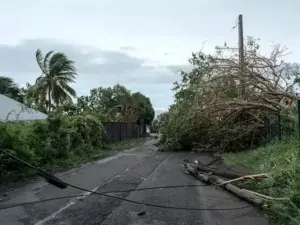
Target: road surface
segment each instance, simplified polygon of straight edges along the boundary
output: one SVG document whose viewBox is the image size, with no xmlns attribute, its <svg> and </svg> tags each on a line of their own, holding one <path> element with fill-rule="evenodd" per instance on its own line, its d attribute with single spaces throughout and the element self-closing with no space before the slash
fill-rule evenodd
<svg viewBox="0 0 300 225">
<path fill-rule="evenodd" d="M 95 225 L 178 225 L 203 225 L 265 225 L 269 224 L 262 213 L 252 207 L 227 211 L 209 210 L 200 211 L 167 209 L 138 205 L 120 200 L 92 194 L 69 187 L 63 190 L 51 186 L 41 179 L 22 187 L 8 191 L 0 202 L 0 208 L 7 205 L 22 202 L 73 195 L 83 194 L 83 196 L 44 202 L 0 211 L 0 224 L 7 225 Z M 62 180 L 81 187 L 99 192 L 173 185 L 183 185 L 202 184 L 194 178 L 184 173 L 180 165 L 184 159 L 200 159 L 195 153 L 170 153 L 158 152 L 153 144 L 156 140 L 149 140 L 143 145 L 91 163 L 84 164 L 63 173 L 57 174 Z M 236 208 L 247 206 L 247 203 L 233 196 L 225 191 L 208 186 L 199 186 L 201 187 L 165 189 L 159 189 L 113 194 L 116 196 L 136 201 L 159 205 L 188 208 Z"/>
</svg>

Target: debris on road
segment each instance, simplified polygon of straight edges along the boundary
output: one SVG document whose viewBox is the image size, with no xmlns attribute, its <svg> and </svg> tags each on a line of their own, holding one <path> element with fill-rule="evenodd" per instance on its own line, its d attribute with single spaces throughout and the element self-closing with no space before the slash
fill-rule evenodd
<svg viewBox="0 0 300 225">
<path fill-rule="evenodd" d="M 264 174 L 249 175 L 245 176 L 240 175 L 232 173 L 213 170 L 211 168 L 200 166 L 196 163 L 188 163 L 184 165 L 186 169 L 185 172 L 186 173 L 193 175 L 197 179 L 206 183 L 215 185 L 224 189 L 249 202 L 257 206 L 262 207 L 266 207 L 266 198 L 265 198 L 254 193 L 244 189 L 240 189 L 240 188 L 232 184 L 231 183 L 235 181 L 250 178 L 254 179 L 255 178 L 259 178 L 266 177 L 266 175 Z M 226 181 L 219 177 L 223 175 L 225 175 L 222 177 L 231 178 L 233 177 L 233 175 L 236 176 L 233 180 Z"/>
<path fill-rule="evenodd" d="M 265 174 L 255 174 L 251 175 L 248 175 L 242 176 L 238 178 L 229 180 L 224 182 L 225 183 L 220 184 L 220 186 L 223 185 L 231 183 L 237 181 L 239 181 L 247 179 L 263 178 L 267 178 L 267 175 Z"/>
</svg>

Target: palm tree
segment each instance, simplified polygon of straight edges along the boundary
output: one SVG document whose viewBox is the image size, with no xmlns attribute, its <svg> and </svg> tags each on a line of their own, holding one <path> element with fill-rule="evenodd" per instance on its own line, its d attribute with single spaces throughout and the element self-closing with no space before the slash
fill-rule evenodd
<svg viewBox="0 0 300 225">
<path fill-rule="evenodd" d="M 22 102 L 22 95 L 20 90 L 16 83 L 14 83 L 13 79 L 4 76 L 0 76 L 0 94 L 2 94 L 6 96 L 16 100 L 20 102 Z"/>
<path fill-rule="evenodd" d="M 70 97 L 76 97 L 76 91 L 68 84 L 74 82 L 77 75 L 76 69 L 74 65 L 75 62 L 68 59 L 66 55 L 60 52 L 56 53 L 52 51 L 48 52 L 44 58 L 42 52 L 38 49 L 36 52 L 36 58 L 38 65 L 42 71 L 42 75 L 37 78 L 36 83 L 32 88 L 33 95 L 37 96 L 38 94 L 41 104 L 47 104 L 48 108 L 48 111 L 50 111 L 53 105 L 59 105 L 66 101 L 70 101 L 73 99 Z"/>
</svg>

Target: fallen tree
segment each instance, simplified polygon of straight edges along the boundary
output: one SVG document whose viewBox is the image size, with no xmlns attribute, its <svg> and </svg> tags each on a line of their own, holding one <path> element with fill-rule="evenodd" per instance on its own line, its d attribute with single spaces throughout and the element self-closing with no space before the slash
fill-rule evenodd
<svg viewBox="0 0 300 225">
<path fill-rule="evenodd" d="M 162 147 L 171 150 L 184 149 L 188 150 L 193 149 L 225 151 L 224 150 L 236 151 L 258 145 L 264 137 L 266 120 L 271 124 L 277 121 L 279 113 L 283 114 L 289 109 L 295 107 L 296 95 L 294 91 L 296 85 L 298 85 L 300 72 L 298 64 L 287 63 L 283 61 L 284 56 L 289 53 L 287 48 L 279 45 L 275 45 L 269 55 L 263 55 L 260 51 L 256 40 L 249 38 L 245 51 L 244 64 L 240 63 L 236 50 L 231 48 L 218 48 L 214 55 L 206 54 L 202 51 L 193 54 L 190 60 L 193 68 L 190 72 L 182 72 L 182 81 L 175 84 L 175 104 L 170 107 L 168 114 L 162 123 L 161 131 L 163 135 L 162 142 Z M 287 119 L 295 122 L 295 117 L 287 115 Z"/>
<path fill-rule="evenodd" d="M 230 183 L 226 183 L 226 181 L 216 176 L 207 174 L 199 173 L 197 167 L 190 164 L 186 164 L 185 166 L 187 170 L 188 173 L 193 175 L 196 178 L 201 181 L 221 187 L 226 190 L 247 201 L 257 206 L 262 207 L 264 206 L 265 202 L 264 198 L 248 191 L 243 189 L 241 189 L 234 185 Z"/>
</svg>

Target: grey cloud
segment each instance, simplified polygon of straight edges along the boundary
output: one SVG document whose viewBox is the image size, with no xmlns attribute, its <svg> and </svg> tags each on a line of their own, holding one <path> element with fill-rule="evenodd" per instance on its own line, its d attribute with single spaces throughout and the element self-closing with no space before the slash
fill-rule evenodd
<svg viewBox="0 0 300 225">
<path fill-rule="evenodd" d="M 107 51 L 95 49 L 90 49 L 85 54 L 83 48 L 68 44 L 53 41 L 41 40 L 27 40 L 16 46 L 10 46 L 0 45 L 0 72 L 39 72 L 39 69 L 35 61 L 35 52 L 39 47 L 44 53 L 51 50 L 63 52 L 76 62 L 76 66 L 80 74 L 81 73 L 93 73 L 114 75 L 132 71 L 142 66 L 144 60 L 129 56 L 125 53 L 113 51 Z M 104 60 L 104 63 L 97 63 L 97 60 Z"/>
<path fill-rule="evenodd" d="M 88 82 L 95 85 L 99 85 L 117 83 L 125 83 L 130 82 L 143 84 L 156 83 L 172 83 L 178 79 L 179 77 L 175 70 L 176 66 L 165 66 L 161 65 L 153 66 L 144 65 L 147 60 L 130 56 L 123 52 L 113 51 L 108 51 L 95 48 L 85 48 L 82 46 L 77 46 L 66 43 L 59 42 L 51 40 L 43 40 L 38 39 L 34 40 L 26 40 L 15 46 L 10 46 L 0 45 L 0 72 L 4 74 L 29 74 L 35 74 L 34 78 L 27 77 L 28 80 L 34 80 L 40 73 L 40 71 L 35 60 L 35 51 L 39 48 L 45 53 L 51 50 L 63 52 L 76 62 L 76 66 L 79 75 L 77 80 L 78 86 Z M 25 83 L 22 79 L 21 83 Z"/>
<path fill-rule="evenodd" d="M 192 67 L 192 65 L 190 64 L 184 64 L 180 65 L 170 65 L 166 66 L 169 70 L 173 72 L 178 73 L 181 71 L 187 72 L 191 71 Z"/>
<path fill-rule="evenodd" d="M 131 46 L 122 46 L 121 48 L 120 46 L 120 50 L 128 51 L 132 51 L 137 49 Z"/>
<path fill-rule="evenodd" d="M 26 40 L 15 46 L 0 45 L 0 74 L 4 76 L 9 76 L 18 83 L 23 85 L 27 82 L 32 83 L 39 76 L 41 72 L 35 60 L 35 51 L 39 48 L 45 53 L 51 50 L 63 52 L 71 59 L 75 61 L 78 74 L 76 81 L 72 86 L 76 89 L 78 95 L 87 94 L 90 89 L 102 86 L 110 86 L 119 83 L 124 85 L 129 89 L 133 91 L 140 91 L 148 95 L 153 102 L 155 107 L 166 108 L 172 101 L 173 97 L 171 91 L 174 82 L 180 78 L 178 73 L 173 69 L 178 66 L 167 66 L 161 65 L 151 66 L 147 65 L 147 60 L 130 56 L 123 52 L 102 50 L 95 48 L 87 48 L 83 46 L 77 46 L 66 43 L 63 43 L 51 40 Z"/>
</svg>

